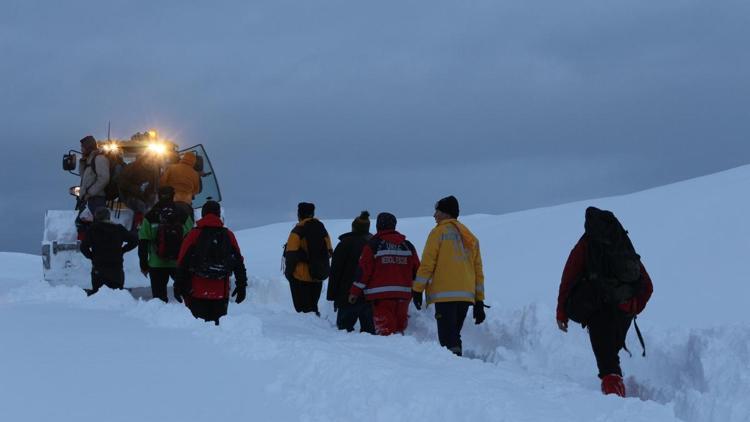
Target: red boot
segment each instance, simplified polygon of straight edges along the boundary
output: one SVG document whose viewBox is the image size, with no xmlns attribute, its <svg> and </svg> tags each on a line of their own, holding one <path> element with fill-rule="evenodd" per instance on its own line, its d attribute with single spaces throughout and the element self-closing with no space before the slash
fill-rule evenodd
<svg viewBox="0 0 750 422">
<path fill-rule="evenodd" d="M 602 378 L 602 382 L 601 386 L 602 392 L 606 395 L 611 394 L 615 394 L 621 397 L 625 397 L 625 387 L 621 376 L 617 374 L 608 374 Z"/>
</svg>

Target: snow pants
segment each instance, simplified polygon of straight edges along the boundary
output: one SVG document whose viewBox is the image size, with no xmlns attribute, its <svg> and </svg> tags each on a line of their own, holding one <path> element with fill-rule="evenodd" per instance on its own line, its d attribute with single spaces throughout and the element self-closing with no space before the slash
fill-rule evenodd
<svg viewBox="0 0 750 422">
<path fill-rule="evenodd" d="M 438 334 L 440 345 L 447 348 L 460 357 L 462 353 L 461 331 L 471 302 L 439 302 L 435 304 L 435 317 L 437 322 Z"/>
<path fill-rule="evenodd" d="M 308 282 L 294 279 L 289 282 L 294 307 L 297 312 L 302 313 L 306 313 L 313 312 L 317 315 L 319 315 L 318 304 L 322 289 L 322 282 Z"/>
<path fill-rule="evenodd" d="M 343 306 L 338 308 L 336 321 L 338 329 L 352 332 L 356 323 L 359 319 L 360 328 L 360 332 L 366 332 L 371 334 L 375 334 L 373 319 L 372 303 L 361 301 L 354 304 L 346 304 Z"/>
<path fill-rule="evenodd" d="M 594 314 L 590 319 L 588 325 L 588 331 L 593 351 L 596 358 L 600 378 L 610 374 L 616 374 L 622 376 L 622 371 L 620 366 L 619 351 L 624 347 L 626 335 L 632 321 L 632 317 L 626 314 L 616 307 L 607 307 Z"/>
<path fill-rule="evenodd" d="M 216 300 L 212 299 L 200 299 L 190 297 L 186 304 L 195 318 L 199 318 L 205 321 L 213 321 L 215 325 L 219 325 L 219 318 L 227 314 L 229 299 L 220 299 Z"/>
<path fill-rule="evenodd" d="M 405 299 L 381 299 L 373 301 L 372 305 L 373 309 L 373 318 L 376 334 L 384 336 L 404 332 L 408 323 L 408 307 L 411 300 Z"/>
<path fill-rule="evenodd" d="M 168 300 L 167 287 L 170 277 L 174 280 L 176 279 L 176 268 L 149 268 L 149 275 L 152 293 L 152 297 L 160 299 L 166 303 Z"/>
<path fill-rule="evenodd" d="M 124 289 L 124 272 L 122 266 L 117 267 L 95 267 L 92 269 L 91 276 L 92 287 L 90 294 L 96 293 L 101 287 L 106 286 L 112 289 Z"/>
</svg>

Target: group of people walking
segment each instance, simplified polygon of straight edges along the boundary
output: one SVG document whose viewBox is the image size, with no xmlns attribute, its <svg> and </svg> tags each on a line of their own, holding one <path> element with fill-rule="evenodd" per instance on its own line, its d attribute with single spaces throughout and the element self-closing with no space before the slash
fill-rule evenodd
<svg viewBox="0 0 750 422">
<path fill-rule="evenodd" d="M 463 353 L 461 332 L 470 307 L 475 324 L 485 322 L 485 293 L 481 249 L 477 238 L 459 219 L 459 202 L 453 195 L 438 200 L 434 207 L 435 226 L 429 234 L 420 257 L 414 245 L 397 229 L 397 217 L 387 211 L 376 216 L 375 233 L 371 233 L 369 212 L 364 211 L 352 221 L 351 231 L 340 236 L 335 250 L 324 224 L 315 217 L 315 204 L 300 202 L 297 208 L 298 222 L 291 231 L 284 247 L 284 274 L 289 283 L 293 307 L 297 312 L 321 315 L 318 306 L 324 281 L 328 279 L 327 300 L 333 302 L 337 328 L 352 332 L 358 323 L 361 332 L 380 335 L 403 334 L 408 325 L 410 302 L 417 310 L 433 304 L 439 344 L 460 357 Z M 158 199 L 146 214 L 136 235 L 110 220 L 109 210 L 90 195 L 88 206 L 94 206 L 94 222 L 87 230 L 81 242 L 81 252 L 93 261 L 91 295 L 105 285 L 112 288 L 124 288 L 123 254 L 137 247 L 142 274 L 150 276 L 153 298 L 168 301 L 167 286 L 170 278 L 174 279 L 174 299 L 185 303 L 195 317 L 219 324 L 219 319 L 227 313 L 230 296 L 239 304 L 245 300 L 248 281 L 243 257 L 234 234 L 222 224 L 220 204 L 209 200 L 202 206 L 200 219 L 194 223 L 191 209 L 177 204 L 177 187 L 166 182 L 157 189 Z M 584 233 L 573 249 L 565 266 L 558 293 L 557 324 L 566 333 L 570 319 L 587 327 L 604 393 L 626 396 L 618 354 L 625 346 L 625 337 L 636 316 L 643 311 L 653 291 L 652 282 L 622 225 L 612 213 L 591 207 L 586 210 Z M 230 292 L 232 274 L 235 288 Z M 189 158 L 180 162 L 189 166 Z"/>
</svg>

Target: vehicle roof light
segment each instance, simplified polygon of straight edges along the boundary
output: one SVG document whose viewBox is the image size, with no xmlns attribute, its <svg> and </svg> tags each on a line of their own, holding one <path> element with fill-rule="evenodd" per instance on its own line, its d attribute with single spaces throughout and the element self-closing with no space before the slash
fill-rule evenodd
<svg viewBox="0 0 750 422">
<path fill-rule="evenodd" d="M 162 143 L 151 143 L 147 145 L 147 151 L 158 155 L 163 155 L 167 153 L 167 148 L 166 144 Z"/>
</svg>

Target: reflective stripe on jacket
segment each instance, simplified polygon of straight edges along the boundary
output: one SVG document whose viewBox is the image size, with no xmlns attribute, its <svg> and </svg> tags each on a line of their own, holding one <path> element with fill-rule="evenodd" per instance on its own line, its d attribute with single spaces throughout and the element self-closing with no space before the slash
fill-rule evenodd
<svg viewBox="0 0 750 422">
<path fill-rule="evenodd" d="M 359 297 L 363 292 L 367 301 L 382 299 L 410 299 L 412 284 L 420 262 L 414 246 L 402 235 L 393 229 L 377 233 L 364 247 L 359 262 L 358 280 L 353 283 L 350 293 Z"/>
</svg>

